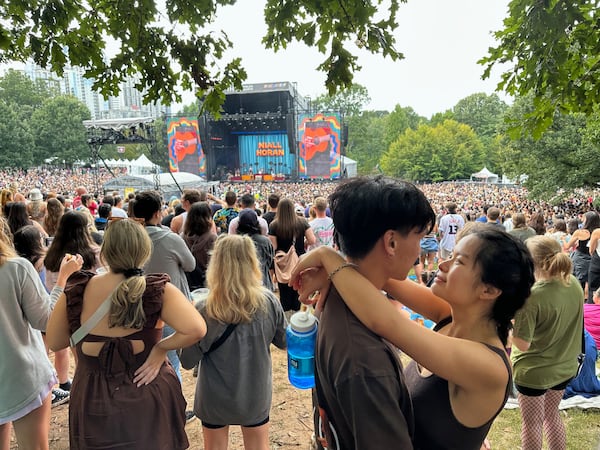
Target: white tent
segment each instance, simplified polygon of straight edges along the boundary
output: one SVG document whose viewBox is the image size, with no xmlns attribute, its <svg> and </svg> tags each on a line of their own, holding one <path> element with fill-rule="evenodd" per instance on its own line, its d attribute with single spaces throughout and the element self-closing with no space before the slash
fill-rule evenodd
<svg viewBox="0 0 600 450">
<path fill-rule="evenodd" d="M 193 174 L 185 172 L 177 172 L 175 173 L 165 173 L 146 175 L 127 175 L 115 178 L 107 182 L 103 186 L 104 192 L 117 191 L 124 195 L 126 193 L 145 190 L 152 190 L 156 189 L 161 192 L 166 201 L 172 196 L 180 197 L 181 193 L 180 190 L 191 188 L 205 190 L 210 190 L 211 185 L 219 183 L 206 182 L 203 178 Z"/>
<path fill-rule="evenodd" d="M 342 156 L 342 172 L 343 176 L 349 178 L 356 177 L 357 175 L 357 162 L 354 160 L 345 156 Z"/>
<path fill-rule="evenodd" d="M 145 154 L 143 154 L 135 160 L 121 159 L 118 160 L 112 159 L 105 160 L 106 165 L 111 168 L 126 168 L 129 175 L 145 175 L 152 174 L 159 170 L 158 166 L 151 162 Z"/>
<path fill-rule="evenodd" d="M 491 172 L 485 167 L 483 169 L 478 172 L 471 174 L 470 179 L 472 181 L 482 181 L 488 183 L 497 183 L 499 178 L 498 175 Z"/>
</svg>

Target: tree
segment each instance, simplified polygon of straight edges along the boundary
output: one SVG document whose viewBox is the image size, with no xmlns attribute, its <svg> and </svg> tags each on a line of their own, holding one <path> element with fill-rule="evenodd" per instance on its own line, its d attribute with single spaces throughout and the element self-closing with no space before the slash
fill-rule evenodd
<svg viewBox="0 0 600 450">
<path fill-rule="evenodd" d="M 422 123 L 416 130 L 409 129 L 392 144 L 382 157 L 381 166 L 387 174 L 414 181 L 424 181 L 435 182 L 468 178 L 472 172 L 481 167 L 482 157 L 482 145 L 474 131 L 467 125 L 449 120 L 433 127 Z"/>
<path fill-rule="evenodd" d="M 178 116 L 193 117 L 198 117 L 200 110 L 199 112 L 199 107 L 197 103 L 190 103 L 192 104 L 184 105 L 182 108 L 177 114 Z"/>
<path fill-rule="evenodd" d="M 484 147 L 484 165 L 493 171 L 497 170 L 498 157 L 497 153 L 502 148 L 496 140 L 498 133 L 499 127 L 509 106 L 495 94 L 476 93 L 462 99 L 454 106 L 453 111 L 454 120 L 469 125 L 476 133 L 479 137 Z"/>
<path fill-rule="evenodd" d="M 584 187 L 595 187 L 600 177 L 600 150 L 598 138 L 600 134 L 600 115 L 595 113 L 588 117 L 581 113 L 561 114 L 556 113 L 551 126 L 536 140 L 528 135 L 523 135 L 513 140 L 507 140 L 502 167 L 509 176 L 516 177 L 524 174 L 528 176 L 524 183 L 534 198 L 541 198 L 554 196 L 559 185 L 567 195 L 577 188 Z M 529 115 L 534 108 L 532 95 L 525 98 L 517 100 L 507 113 L 507 124 L 520 122 L 524 116 Z"/>
<path fill-rule="evenodd" d="M 0 167 L 12 167 L 16 168 L 25 167 L 30 167 L 33 161 L 34 138 L 31 129 L 29 120 L 24 121 L 16 108 L 14 103 L 9 103 L 0 99 L 0 116 L 2 119 L 0 122 Z"/>
<path fill-rule="evenodd" d="M 493 138 L 498 132 L 498 128 L 508 107 L 506 103 L 499 98 L 497 94 L 476 93 L 468 96 L 460 100 L 453 108 L 454 120 L 469 125 L 477 134 L 480 138 L 487 139 Z"/>
<path fill-rule="evenodd" d="M 45 99 L 58 95 L 58 86 L 49 85 L 45 80 L 32 81 L 28 76 L 21 72 L 10 68 L 3 77 L 0 77 L 0 98 L 8 103 L 13 103 L 22 107 L 27 106 L 34 108 L 40 107 Z"/>
<path fill-rule="evenodd" d="M 534 107 L 529 114 L 523 117 L 524 121 L 521 126 L 537 138 L 552 124 L 557 112 L 562 113 L 579 112 L 590 115 L 594 110 L 600 97 L 600 17 L 598 2 L 593 0 L 512 0 L 509 4 L 509 15 L 504 21 L 504 28 L 494 34 L 500 45 L 489 49 L 489 55 L 478 61 L 485 66 L 484 78 L 489 77 L 492 68 L 497 64 L 507 65 L 498 87 L 516 98 L 532 93 Z"/>
<path fill-rule="evenodd" d="M 87 159 L 90 154 L 90 150 L 87 144 L 85 129 L 82 122 L 90 119 L 91 115 L 86 106 L 74 97 L 63 95 L 46 100 L 40 108 L 34 111 L 32 118 L 32 128 L 35 132 L 36 152 L 34 156 L 34 163 L 41 164 L 43 160 L 52 156 L 70 165 L 78 160 Z"/>
<path fill-rule="evenodd" d="M 384 142 L 385 132 L 385 120 L 388 113 L 379 111 L 365 111 L 358 115 L 348 117 L 348 140 L 347 153 L 350 158 L 357 161 L 357 167 L 360 174 L 368 174 L 372 172 L 378 164 L 382 154 L 386 149 Z"/>
<path fill-rule="evenodd" d="M 339 111 L 343 117 L 354 116 L 358 115 L 363 110 L 364 106 L 371 101 L 367 88 L 359 84 L 355 84 L 340 91 L 333 95 L 325 94 L 321 95 L 312 101 L 312 109 L 318 112 L 333 111 Z"/>
<path fill-rule="evenodd" d="M 385 122 L 384 150 L 387 150 L 392 142 L 393 142 L 409 128 L 416 129 L 420 122 L 426 120 L 422 117 L 421 117 L 410 107 L 401 107 L 400 105 L 396 105 L 395 109 L 386 117 Z"/>
<path fill-rule="evenodd" d="M 0 61 L 23 61 L 30 57 L 43 67 L 51 68 L 60 76 L 68 64 L 84 68 L 86 77 L 95 79 L 94 88 L 106 96 L 118 94 L 119 84 L 125 77 L 137 74 L 137 89 L 146 92 L 144 102 L 161 100 L 166 104 L 182 101 L 178 86 L 190 91 L 195 86 L 197 96 L 204 99 L 204 107 L 216 113 L 225 98 L 225 90 L 232 87 L 239 88 L 247 76 L 239 58 L 222 61 L 231 44 L 225 32 L 205 32 L 209 24 L 213 22 L 220 7 L 235 4 L 235 0 L 195 1 L 185 0 L 167 0 L 163 3 L 155 0 L 135 0 L 83 2 L 69 1 L 34 1 L 9 0 L 0 4 L 0 16 L 7 19 L 0 23 Z M 387 14 L 382 14 L 378 7 L 383 1 L 346 0 L 342 2 L 325 2 L 318 0 L 268 0 L 265 7 L 266 33 L 263 43 L 276 51 L 295 40 L 316 48 L 327 57 L 318 68 L 327 74 L 326 87 L 332 95 L 338 86 L 350 87 L 354 72 L 360 69 L 355 56 L 344 47 L 350 42 L 357 42 L 360 47 L 397 59 L 403 56 L 394 49 L 393 30 L 397 27 L 396 14 L 401 0 L 386 1 Z M 114 56 L 105 55 L 106 41 L 114 41 L 118 48 Z"/>
</svg>

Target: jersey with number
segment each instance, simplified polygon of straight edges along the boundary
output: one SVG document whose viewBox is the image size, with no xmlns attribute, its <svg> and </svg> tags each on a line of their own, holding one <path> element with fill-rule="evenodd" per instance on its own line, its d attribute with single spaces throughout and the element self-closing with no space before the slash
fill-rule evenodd
<svg viewBox="0 0 600 450">
<path fill-rule="evenodd" d="M 441 236 L 440 245 L 444 250 L 452 251 L 455 245 L 457 233 L 462 229 L 465 223 L 463 217 L 457 214 L 446 214 L 440 219 L 439 230 Z"/>
</svg>

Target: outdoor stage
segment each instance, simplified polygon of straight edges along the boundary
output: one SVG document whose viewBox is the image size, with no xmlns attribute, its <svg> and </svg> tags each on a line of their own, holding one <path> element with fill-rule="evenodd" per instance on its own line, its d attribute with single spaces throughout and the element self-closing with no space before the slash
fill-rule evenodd
<svg viewBox="0 0 600 450">
<path fill-rule="evenodd" d="M 309 99 L 299 95 L 293 82 L 246 84 L 241 91 L 228 91 L 219 117 L 204 113 L 199 118 L 172 118 L 168 120 L 168 143 L 171 171 L 185 171 L 194 173 L 194 167 L 206 180 L 223 181 L 274 181 L 310 179 L 340 179 L 343 173 L 342 160 L 345 144 L 341 118 L 338 112 L 312 113 Z"/>
</svg>

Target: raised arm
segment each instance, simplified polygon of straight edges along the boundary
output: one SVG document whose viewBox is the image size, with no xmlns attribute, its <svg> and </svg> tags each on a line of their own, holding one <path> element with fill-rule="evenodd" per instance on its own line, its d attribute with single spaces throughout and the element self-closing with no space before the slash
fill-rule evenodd
<svg viewBox="0 0 600 450">
<path fill-rule="evenodd" d="M 302 285 L 301 272 L 309 268 L 323 268 L 330 276 L 331 280 L 347 305 L 362 323 L 375 333 L 383 337 L 398 347 L 420 364 L 435 374 L 466 389 L 484 389 L 497 388 L 506 384 L 507 374 L 504 364 L 498 356 L 481 343 L 458 338 L 449 337 L 432 331 L 412 321 L 393 306 L 380 291 L 355 269 L 347 264 L 341 255 L 326 247 L 319 247 L 302 257 L 292 275 L 292 283 L 296 286 Z"/>
<path fill-rule="evenodd" d="M 163 304 L 160 318 L 174 329 L 175 333 L 161 340 L 155 344 L 143 365 L 139 367 L 135 374 L 134 381 L 138 386 L 147 385 L 155 379 L 165 361 L 167 351 L 188 347 L 204 337 L 207 329 L 205 321 L 192 304 L 173 284 L 167 282 L 163 296 Z"/>
<path fill-rule="evenodd" d="M 384 290 L 394 298 L 412 310 L 433 321 L 437 322 L 451 315 L 451 309 L 449 304 L 443 299 L 433 294 L 430 288 L 407 279 L 402 281 L 390 279 L 384 286 Z"/>
</svg>

